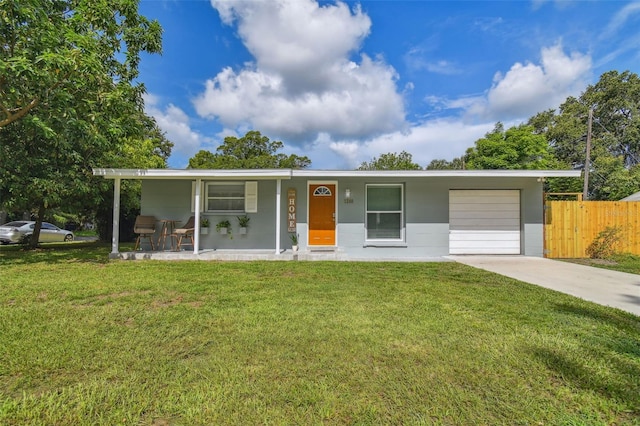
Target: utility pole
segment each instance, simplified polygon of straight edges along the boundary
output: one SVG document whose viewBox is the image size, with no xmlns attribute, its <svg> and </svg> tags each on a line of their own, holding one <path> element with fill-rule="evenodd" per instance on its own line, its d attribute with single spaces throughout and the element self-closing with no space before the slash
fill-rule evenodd
<svg viewBox="0 0 640 426">
<path fill-rule="evenodd" d="M 583 196 L 583 200 L 588 200 L 588 185 L 589 181 L 590 159 L 591 142 L 592 134 L 593 108 L 591 108 L 589 109 L 588 122 L 587 136 L 586 143 L 586 154 L 584 170 L 584 179 Z"/>
</svg>

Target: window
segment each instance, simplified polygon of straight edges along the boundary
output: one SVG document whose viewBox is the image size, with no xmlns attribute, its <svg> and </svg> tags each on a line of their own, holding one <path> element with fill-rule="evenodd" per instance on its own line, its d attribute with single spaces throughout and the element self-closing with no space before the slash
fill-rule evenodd
<svg viewBox="0 0 640 426">
<path fill-rule="evenodd" d="M 258 181 L 234 182 L 228 182 L 202 182 L 201 190 L 200 207 L 200 212 L 241 213 L 256 213 L 258 206 Z M 191 192 L 191 212 L 195 212 L 195 203 L 196 181 L 193 181 Z"/>
<path fill-rule="evenodd" d="M 245 198 L 245 184 L 236 182 L 219 182 L 211 183 L 206 183 L 205 200 L 205 210 L 208 212 L 244 212 Z"/>
<path fill-rule="evenodd" d="M 400 241 L 404 239 L 403 230 L 403 185 L 399 184 L 375 185 L 366 185 L 366 240 L 391 240 Z"/>
<path fill-rule="evenodd" d="M 332 196 L 331 191 L 328 187 L 324 186 L 320 186 L 316 188 L 313 194 L 315 196 Z"/>
</svg>

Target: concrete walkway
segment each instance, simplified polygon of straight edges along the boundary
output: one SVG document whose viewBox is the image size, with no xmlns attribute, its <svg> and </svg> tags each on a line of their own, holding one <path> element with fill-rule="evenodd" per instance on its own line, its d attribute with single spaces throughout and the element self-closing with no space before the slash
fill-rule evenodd
<svg viewBox="0 0 640 426">
<path fill-rule="evenodd" d="M 454 261 L 489 271 L 568 294 L 603 305 L 614 307 L 640 316 L 640 275 L 620 272 L 537 257 L 515 256 L 447 256 Z"/>
</svg>

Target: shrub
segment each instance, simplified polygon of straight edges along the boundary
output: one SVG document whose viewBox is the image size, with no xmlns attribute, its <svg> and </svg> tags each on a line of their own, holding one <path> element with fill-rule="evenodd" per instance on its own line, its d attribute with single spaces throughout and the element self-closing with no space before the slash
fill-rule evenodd
<svg viewBox="0 0 640 426">
<path fill-rule="evenodd" d="M 595 259 L 604 259 L 609 258 L 616 253 L 615 245 L 621 240 L 621 227 L 607 226 L 604 230 L 600 231 L 591 244 L 587 247 L 586 252 L 589 257 Z"/>
</svg>

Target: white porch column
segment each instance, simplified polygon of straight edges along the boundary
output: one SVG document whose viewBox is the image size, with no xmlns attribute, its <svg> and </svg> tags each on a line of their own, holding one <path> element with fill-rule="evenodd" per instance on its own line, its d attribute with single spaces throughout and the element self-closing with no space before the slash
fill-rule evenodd
<svg viewBox="0 0 640 426">
<path fill-rule="evenodd" d="M 112 249 L 111 254 L 116 256 L 119 252 L 119 229 L 120 207 L 121 178 L 114 178 L 114 197 L 113 206 L 112 241 Z"/>
<path fill-rule="evenodd" d="M 280 248 L 281 240 L 280 242 L 281 226 L 281 179 L 277 179 L 276 194 L 276 222 L 275 231 L 276 233 L 275 238 L 276 236 L 275 242 L 276 240 L 275 254 L 278 255 L 280 254 Z"/>
<path fill-rule="evenodd" d="M 195 215 L 194 244 L 193 248 L 194 252 L 194 255 L 197 255 L 199 250 L 200 230 L 200 225 L 201 187 L 202 180 L 199 177 L 197 180 L 196 178 L 195 199 L 194 201 Z"/>
</svg>

